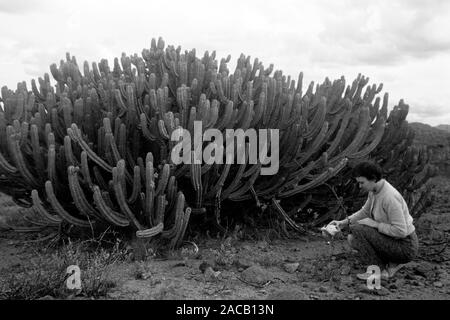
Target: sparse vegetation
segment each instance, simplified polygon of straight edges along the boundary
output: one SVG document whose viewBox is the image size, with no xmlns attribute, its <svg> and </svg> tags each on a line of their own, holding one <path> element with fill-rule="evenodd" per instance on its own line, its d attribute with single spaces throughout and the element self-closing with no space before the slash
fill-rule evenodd
<svg viewBox="0 0 450 320">
<path fill-rule="evenodd" d="M 56 298 L 66 298 L 69 296 L 75 296 L 86 298 L 95 298 L 104 297 L 110 288 L 115 286 L 114 282 L 108 276 L 110 269 L 116 262 L 125 260 L 124 252 L 119 250 L 117 246 L 109 250 L 103 248 L 97 249 L 93 248 L 85 242 L 73 243 L 71 242 L 66 245 L 62 246 L 53 252 L 40 252 L 30 261 L 25 265 L 18 266 L 13 272 L 5 272 L 6 276 L 0 279 L 0 299 L 23 299 L 27 300 L 36 299 L 46 296 L 50 296 Z M 67 266 L 76 265 L 81 269 L 81 276 L 82 288 L 80 292 L 73 292 L 67 289 L 66 282 L 67 276 L 66 272 Z"/>
</svg>

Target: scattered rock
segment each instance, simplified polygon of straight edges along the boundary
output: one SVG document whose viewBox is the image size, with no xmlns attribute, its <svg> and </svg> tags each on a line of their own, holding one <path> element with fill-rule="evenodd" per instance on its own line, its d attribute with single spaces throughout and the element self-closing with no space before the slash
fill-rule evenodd
<svg viewBox="0 0 450 320">
<path fill-rule="evenodd" d="M 434 266 L 430 263 L 426 262 L 422 262 L 414 265 L 414 273 L 422 276 L 428 279 L 434 276 Z"/>
<path fill-rule="evenodd" d="M 416 286 L 421 286 L 422 285 L 421 282 L 420 282 L 417 280 L 413 280 L 412 282 L 411 280 L 411 285 Z"/>
<path fill-rule="evenodd" d="M 380 289 L 376 289 L 374 290 L 376 295 L 381 296 L 386 296 L 390 294 L 391 292 L 386 288 L 382 286 Z"/>
<path fill-rule="evenodd" d="M 208 267 L 205 271 L 205 277 L 206 281 L 213 282 L 217 281 L 220 274 L 220 273 L 218 270 L 217 272 L 215 271 L 210 267 Z"/>
<path fill-rule="evenodd" d="M 251 260 L 244 258 L 239 258 L 235 260 L 234 259 L 234 264 L 236 267 L 245 269 L 250 267 L 255 264 Z"/>
<path fill-rule="evenodd" d="M 443 287 L 443 283 L 439 281 L 435 282 L 434 281 L 433 285 L 438 288 L 442 288 Z"/>
<path fill-rule="evenodd" d="M 326 287 L 322 286 L 320 287 L 319 288 L 319 292 L 323 293 L 327 293 L 328 291 L 328 289 Z"/>
<path fill-rule="evenodd" d="M 207 261 L 203 261 L 199 266 L 200 271 L 204 274 L 207 269 L 208 268 L 212 268 L 213 264 L 213 263 Z"/>
<path fill-rule="evenodd" d="M 343 275 L 349 275 L 351 271 L 351 267 L 347 265 L 344 265 L 341 269 L 340 274 Z"/>
<path fill-rule="evenodd" d="M 272 279 L 268 272 L 261 267 L 257 265 L 253 265 L 242 272 L 241 276 L 244 281 L 254 284 L 262 285 L 265 284 Z"/>
<path fill-rule="evenodd" d="M 360 285 L 357 291 L 362 293 L 371 294 L 382 296 L 385 296 L 390 294 L 391 292 L 386 288 L 382 286 L 381 287 L 380 289 L 370 289 L 365 285 Z"/>
<path fill-rule="evenodd" d="M 284 269 L 287 273 L 291 273 L 291 274 L 295 272 L 298 268 L 299 267 L 299 263 L 288 263 L 284 264 Z"/>
<path fill-rule="evenodd" d="M 388 287 L 389 290 L 396 290 L 398 289 L 398 285 L 395 283 L 391 283 L 393 284 L 389 284 Z"/>
<path fill-rule="evenodd" d="M 357 289 L 357 292 L 368 294 L 373 294 L 375 289 L 370 289 L 365 285 L 359 285 Z"/>
</svg>

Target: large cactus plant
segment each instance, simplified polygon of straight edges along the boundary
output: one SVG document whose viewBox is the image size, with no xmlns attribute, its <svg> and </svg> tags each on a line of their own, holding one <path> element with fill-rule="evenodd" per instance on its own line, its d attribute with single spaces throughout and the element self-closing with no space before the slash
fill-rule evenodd
<svg viewBox="0 0 450 320">
<path fill-rule="evenodd" d="M 66 60 L 49 67 L 56 84 L 52 86 L 49 74 L 31 83 L 31 91 L 23 81 L 14 92 L 3 86 L 0 114 L 0 190 L 10 195 L 19 205 L 33 208 L 39 218 L 34 220 L 35 224 L 57 226 L 64 222 L 83 228 L 112 226 L 134 231 L 138 237 L 161 237 L 169 239 L 174 247 L 183 239 L 191 214 L 209 217 L 221 228 L 221 206 L 226 202 L 251 201 L 257 204 L 269 203 L 285 215 L 280 199 L 286 204 L 302 202 L 309 191 L 318 189 L 331 179 L 336 180 L 349 161 L 364 158 L 373 153 L 392 156 L 381 160 L 389 162 L 401 157 L 403 148 L 390 155 L 391 149 L 383 141 L 392 139 L 391 120 L 386 131 L 388 96 L 376 97 L 382 90 L 382 85 L 366 86 L 369 79 L 360 75 L 348 86 L 344 77 L 333 81 L 327 79 L 321 84 L 310 83 L 304 93 L 301 72 L 297 82 L 270 67 L 266 68 L 256 59 L 241 55 L 232 74 L 228 68 L 229 57 L 217 61 L 215 52 L 197 57 L 195 49 L 183 52 L 180 47 L 166 46 L 161 38 L 152 40 L 150 49 L 143 49 L 142 56 L 122 54 L 121 59 L 115 58 L 112 70 L 105 59 L 90 66 L 86 61 L 81 71 L 75 58 L 67 54 Z M 262 163 L 251 163 L 247 157 L 241 164 L 174 164 L 170 156 L 175 143 L 170 138 L 175 129 L 183 128 L 194 134 L 194 121 L 201 121 L 203 129 L 214 128 L 224 133 L 226 129 L 279 129 L 279 172 L 270 176 L 260 175 Z M 247 151 L 251 146 L 245 144 L 237 147 Z"/>
</svg>

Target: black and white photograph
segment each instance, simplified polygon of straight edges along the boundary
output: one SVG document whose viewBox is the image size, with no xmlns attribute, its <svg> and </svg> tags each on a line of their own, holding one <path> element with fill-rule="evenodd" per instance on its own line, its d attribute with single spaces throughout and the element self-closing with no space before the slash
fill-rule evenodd
<svg viewBox="0 0 450 320">
<path fill-rule="evenodd" d="M 328 0 L 228 1 L 0 0 L 0 300 L 132 300 L 173 301 L 164 311 L 170 316 L 207 318 L 227 315 L 272 316 L 281 315 L 279 301 L 450 300 L 450 2 L 445 0 Z"/>
</svg>

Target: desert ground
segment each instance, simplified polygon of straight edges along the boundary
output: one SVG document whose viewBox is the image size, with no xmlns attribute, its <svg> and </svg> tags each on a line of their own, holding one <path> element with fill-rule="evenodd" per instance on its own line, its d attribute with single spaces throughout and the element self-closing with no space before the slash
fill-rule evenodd
<svg viewBox="0 0 450 320">
<path fill-rule="evenodd" d="M 420 240 L 419 257 L 405 266 L 392 279 L 382 280 L 382 289 L 369 291 L 365 282 L 356 278 L 356 273 L 365 271 L 347 245 L 344 233 L 332 240 L 317 236 L 300 236 L 290 240 L 272 238 L 262 232 L 259 238 L 251 240 L 240 238 L 238 233 L 219 238 L 188 236 L 182 248 L 161 254 L 148 249 L 146 261 L 136 261 L 135 245 L 118 241 L 105 248 L 100 239 L 90 241 L 57 244 L 52 234 L 46 231 L 36 232 L 15 232 L 8 229 L 26 209 L 18 208 L 6 195 L 1 197 L 0 220 L 0 299 L 172 299 L 176 300 L 191 299 L 207 300 L 224 299 L 241 299 L 262 300 L 269 299 L 344 300 L 397 299 L 450 299 L 450 249 L 448 245 L 450 228 L 450 178 L 440 176 L 432 179 L 434 200 L 432 205 L 415 223 Z M 69 263 L 78 264 L 81 270 L 82 289 L 73 291 L 65 287 L 65 271 Z"/>
</svg>

